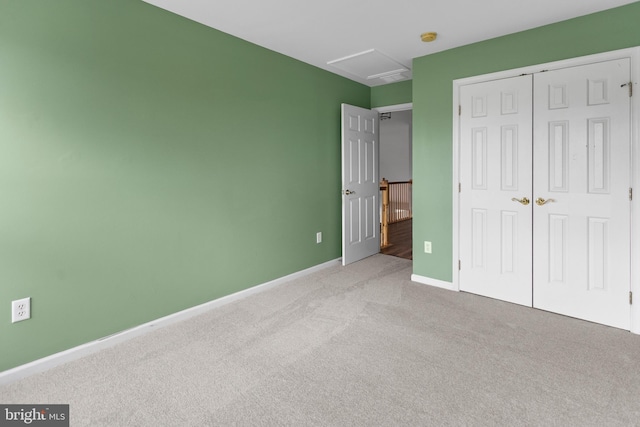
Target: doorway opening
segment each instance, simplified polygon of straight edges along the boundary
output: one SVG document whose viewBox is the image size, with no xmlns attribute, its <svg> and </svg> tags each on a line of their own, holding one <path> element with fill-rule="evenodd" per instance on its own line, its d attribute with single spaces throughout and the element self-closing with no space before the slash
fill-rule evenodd
<svg viewBox="0 0 640 427">
<path fill-rule="evenodd" d="M 380 155 L 379 168 L 381 182 L 386 181 L 384 185 L 389 191 L 389 205 L 385 208 L 381 205 L 380 209 L 382 219 L 386 208 L 388 226 L 386 228 L 387 235 L 385 241 L 381 241 L 381 253 L 412 260 L 412 197 L 411 193 L 412 181 L 412 104 L 402 104 L 388 107 L 381 107 L 376 109 L 380 114 Z M 380 197 L 381 203 L 384 197 Z"/>
</svg>

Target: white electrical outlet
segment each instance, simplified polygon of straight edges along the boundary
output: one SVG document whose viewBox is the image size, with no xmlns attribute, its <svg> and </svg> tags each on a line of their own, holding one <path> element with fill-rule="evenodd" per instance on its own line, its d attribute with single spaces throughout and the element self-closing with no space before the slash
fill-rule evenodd
<svg viewBox="0 0 640 427">
<path fill-rule="evenodd" d="M 429 254 L 432 253 L 432 242 L 428 241 L 425 241 L 424 244 L 424 252 Z"/>
<path fill-rule="evenodd" d="M 322 232 L 317 232 L 316 235 L 316 243 L 321 243 L 322 241 Z"/>
<path fill-rule="evenodd" d="M 11 309 L 12 317 L 12 323 L 14 323 L 25 320 L 29 319 L 31 310 L 30 307 L 30 297 L 25 298 L 18 300 L 12 301 L 12 311 Z"/>
</svg>

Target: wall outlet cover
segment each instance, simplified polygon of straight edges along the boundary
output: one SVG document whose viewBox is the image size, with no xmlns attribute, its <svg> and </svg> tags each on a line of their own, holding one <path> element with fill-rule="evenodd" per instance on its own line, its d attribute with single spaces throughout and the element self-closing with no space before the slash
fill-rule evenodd
<svg viewBox="0 0 640 427">
<path fill-rule="evenodd" d="M 11 311 L 12 317 L 12 324 L 21 321 L 26 320 L 30 318 L 30 297 L 27 298 L 25 298 L 18 300 L 12 301 L 12 307 Z"/>
</svg>

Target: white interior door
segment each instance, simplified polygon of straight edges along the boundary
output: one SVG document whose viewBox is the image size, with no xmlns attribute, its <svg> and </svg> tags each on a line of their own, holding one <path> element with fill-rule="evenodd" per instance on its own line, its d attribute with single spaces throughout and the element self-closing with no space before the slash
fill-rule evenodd
<svg viewBox="0 0 640 427">
<path fill-rule="evenodd" d="M 532 195 L 532 136 L 531 132 L 532 112 L 531 75 L 463 86 L 460 91 L 460 206 L 460 289 L 466 291 L 515 303 L 531 306 L 532 294 L 532 255 L 531 228 L 532 214 L 530 202 Z"/>
<path fill-rule="evenodd" d="M 631 259 L 630 232 L 631 145 L 629 84 L 631 72 L 629 59 L 620 59 L 469 85 L 460 87 L 460 178 L 459 217 L 460 289 L 471 292 L 625 329 L 631 329 L 629 300 Z M 508 200 L 524 201 L 523 196 L 532 201 L 527 205 L 509 206 Z"/>
<path fill-rule="evenodd" d="M 379 131 L 378 113 L 358 107 L 342 104 L 342 264 L 346 265 L 377 253 L 380 249 L 379 180 L 378 174 L 379 164 Z"/>
<path fill-rule="evenodd" d="M 630 166 L 630 99 L 627 84 L 630 80 L 630 59 L 623 59 L 535 74 L 534 81 L 535 151 L 534 198 L 546 201 L 544 205 L 534 204 L 534 307 L 625 329 L 630 329 L 630 209 L 629 190 L 631 185 Z"/>
</svg>

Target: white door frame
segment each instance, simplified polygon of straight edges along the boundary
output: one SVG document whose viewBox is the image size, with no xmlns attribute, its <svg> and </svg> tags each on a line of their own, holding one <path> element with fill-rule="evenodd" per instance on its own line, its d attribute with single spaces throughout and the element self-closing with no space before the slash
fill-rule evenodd
<svg viewBox="0 0 640 427">
<path fill-rule="evenodd" d="M 460 172 L 459 163 L 459 128 L 460 122 L 458 112 L 460 101 L 460 86 L 526 74 L 535 73 L 547 70 L 558 69 L 624 58 L 631 58 L 631 72 L 634 96 L 631 101 L 631 184 L 635 194 L 631 204 L 631 260 L 636 259 L 640 254 L 640 100 L 640 47 L 634 47 L 559 61 L 514 69 L 456 80 L 453 81 L 453 101 L 452 105 L 453 129 L 453 137 L 452 141 L 453 149 L 453 225 L 452 290 L 460 291 L 458 261 L 459 263 L 459 195 L 458 188 Z M 631 333 L 640 334 L 640 263 L 631 263 L 631 272 L 631 280 L 630 289 L 633 293 L 635 301 L 631 307 Z"/>
<path fill-rule="evenodd" d="M 404 104 L 399 104 L 380 107 L 373 108 L 371 109 L 380 113 L 393 112 L 404 111 L 413 109 L 413 103 L 406 103 Z"/>
<path fill-rule="evenodd" d="M 403 104 L 399 104 L 384 106 L 368 109 L 361 109 L 377 113 L 395 112 L 408 110 L 412 110 L 413 106 L 413 103 L 405 103 Z M 342 228 L 341 232 L 342 236 L 342 264 L 346 266 L 346 259 L 345 254 L 347 247 L 345 239 L 345 195 L 343 194 L 342 196 L 342 205 L 341 209 L 342 213 L 342 217 L 341 222 Z M 341 110 L 341 135 L 342 145 L 341 150 L 344 150 L 345 137 L 344 110 L 345 106 L 350 107 L 361 108 L 342 103 Z M 344 152 L 342 152 L 341 166 L 342 176 L 341 181 L 344 188 L 345 185 L 345 179 L 344 174 L 345 170 L 344 161 Z M 380 219 L 379 214 L 382 204 L 380 198 L 378 198 L 378 223 Z M 380 143 L 379 138 L 379 123 L 377 124 L 378 132 L 376 135 L 378 143 L 378 148 Z M 379 156 L 376 156 L 378 166 L 375 168 L 379 170 Z M 378 241 L 378 253 L 380 249 L 380 244 Z M 380 179 L 378 175 L 377 179 L 378 183 Z M 346 189 L 342 188 L 343 193 Z"/>
</svg>

